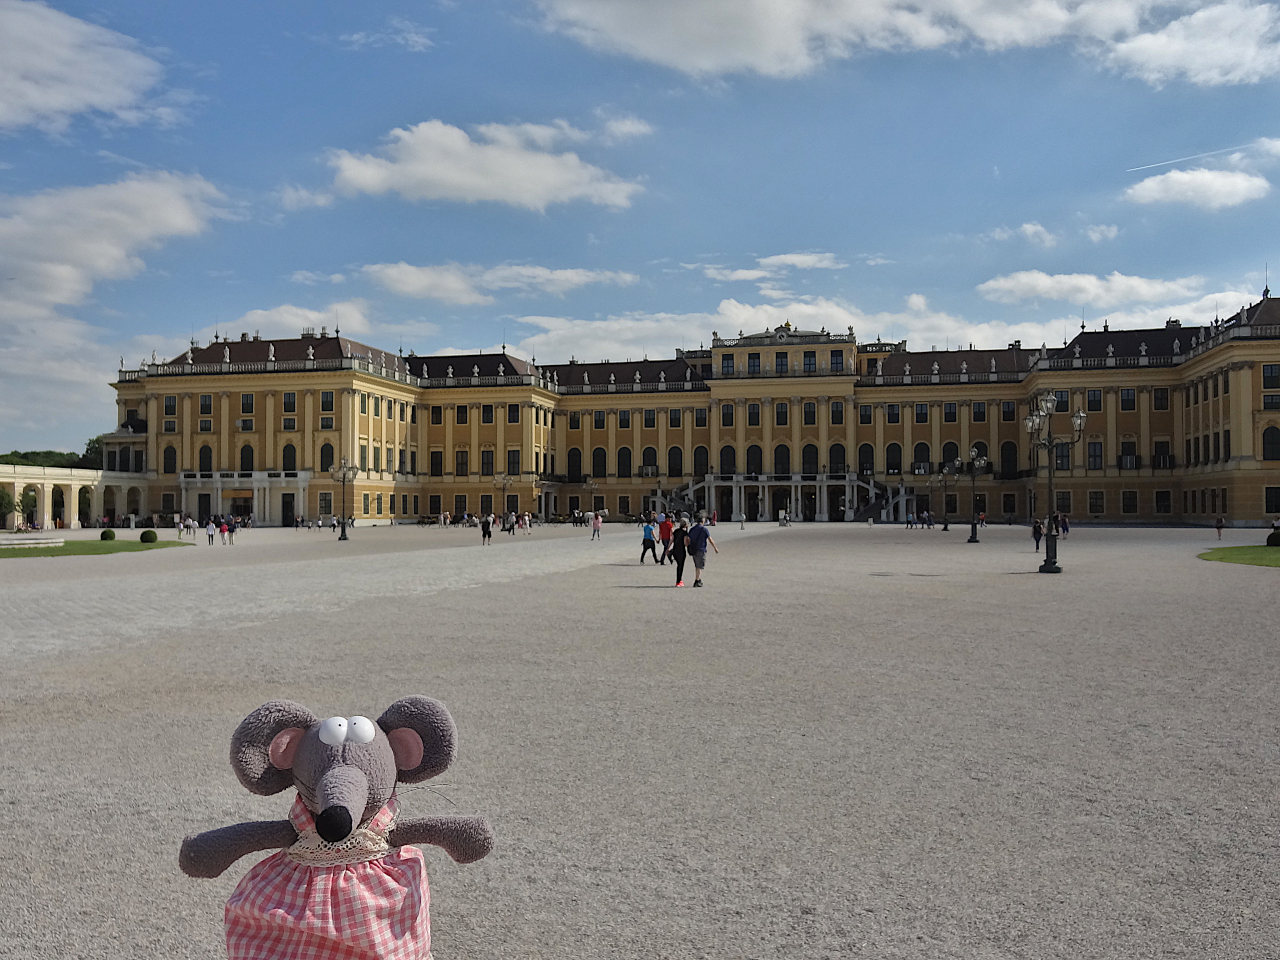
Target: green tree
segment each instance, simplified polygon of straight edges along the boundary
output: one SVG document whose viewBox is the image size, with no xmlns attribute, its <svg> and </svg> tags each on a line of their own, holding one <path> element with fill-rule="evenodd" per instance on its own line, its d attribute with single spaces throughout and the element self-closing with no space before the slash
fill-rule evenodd
<svg viewBox="0 0 1280 960">
<path fill-rule="evenodd" d="M 103 464 L 103 435 L 98 435 L 86 441 L 84 452 L 74 466 L 91 469 L 101 469 Z"/>
<path fill-rule="evenodd" d="M 0 524 L 7 525 L 7 519 L 9 514 L 13 512 L 15 504 L 12 493 L 7 488 L 0 488 Z"/>
</svg>

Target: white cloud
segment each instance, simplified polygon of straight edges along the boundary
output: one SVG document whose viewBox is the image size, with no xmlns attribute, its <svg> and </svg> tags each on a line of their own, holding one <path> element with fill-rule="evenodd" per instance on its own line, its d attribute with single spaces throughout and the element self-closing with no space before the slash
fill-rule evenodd
<svg viewBox="0 0 1280 960">
<path fill-rule="evenodd" d="M 393 192 L 409 200 L 442 200 L 462 202 L 499 202 L 540 212 L 553 204 L 580 201 L 615 208 L 626 208 L 642 187 L 587 163 L 571 152 L 553 153 L 550 147 L 582 133 L 569 125 L 487 124 L 477 129 L 475 139 L 461 129 L 433 119 L 405 129 L 393 129 L 379 155 L 333 151 L 328 159 L 335 172 L 334 187 L 343 193 L 380 195 Z"/>
<path fill-rule="evenodd" d="M 604 142 L 608 144 L 615 144 L 653 134 L 653 127 L 646 121 L 633 115 L 612 115 L 598 111 L 603 121 L 603 127 L 601 135 Z"/>
<path fill-rule="evenodd" d="M 714 265 L 696 265 L 689 265 L 702 270 L 705 276 L 710 279 L 722 282 L 751 282 L 774 277 L 776 272 L 766 269 L 735 269 Z"/>
<path fill-rule="evenodd" d="M 373 325 L 368 316 L 368 306 L 361 298 L 333 303 L 320 310 L 285 304 L 273 308 L 249 310 L 229 325 L 230 329 L 260 332 L 264 338 L 297 338 L 302 329 L 308 327 L 317 329 L 324 325 L 331 334 L 339 328 L 347 336 L 366 337 L 373 331 Z"/>
<path fill-rule="evenodd" d="M 1203 287 L 1203 278 L 1193 276 L 1170 281 L 1123 275 L 1116 271 L 1104 277 L 1088 274 L 1064 274 L 1052 275 L 1036 270 L 1018 272 L 994 278 L 979 285 L 976 290 L 986 299 L 1003 303 L 1015 303 L 1038 299 L 1068 302 L 1104 310 L 1130 302 L 1149 302 L 1192 296 Z"/>
<path fill-rule="evenodd" d="M 1001 242 L 1005 242 L 1019 237 L 1029 242 L 1045 248 L 1052 248 L 1058 241 L 1058 237 L 1037 222 L 1027 222 L 1016 228 L 1000 227 L 991 231 L 985 238 Z"/>
<path fill-rule="evenodd" d="M 493 291 L 511 290 L 524 294 L 541 293 L 560 295 L 589 284 L 630 285 L 638 279 L 633 273 L 580 269 L 557 269 L 525 264 L 506 264 L 491 268 L 453 263 L 440 265 L 416 266 L 400 262 L 368 265 L 361 269 L 377 283 L 398 295 L 464 305 L 493 303 Z"/>
<path fill-rule="evenodd" d="M 1023 4 L 986 0 L 537 0 L 549 26 L 591 47 L 661 64 L 697 77 L 751 72 L 774 77 L 793 77 L 809 73 L 830 61 L 851 57 L 864 50 L 924 50 L 968 46 L 995 50 L 1067 44 L 1115 69 L 1157 85 L 1176 78 L 1203 85 L 1256 82 L 1280 75 L 1280 46 L 1276 8 L 1271 4 L 1232 0 L 1195 10 L 1181 3 L 1154 3 L 1149 0 L 1029 0 Z"/>
<path fill-rule="evenodd" d="M 92 187 L 63 188 L 25 196 L 0 198 L 0 262 L 5 265 L 0 281 L 0 417 L 9 431 L 38 443 L 40 433 L 93 435 L 113 426 L 110 387 L 121 344 L 103 330 L 65 313 L 65 309 L 86 303 L 98 282 L 131 278 L 146 268 L 142 254 L 172 239 L 201 233 L 211 220 L 222 215 L 221 194 L 201 177 L 154 172 Z"/>
<path fill-rule="evenodd" d="M 1124 194 L 1124 199 L 1137 203 L 1182 203 L 1212 211 L 1235 206 L 1262 198 L 1270 192 L 1270 182 L 1262 176 L 1242 171 L 1198 169 L 1176 170 L 1147 178 L 1129 187 Z"/>
<path fill-rule="evenodd" d="M 396 46 L 412 52 L 423 52 L 430 49 L 434 44 L 430 38 L 432 31 L 407 19 L 399 17 L 389 17 L 385 28 L 380 30 L 350 33 L 340 36 L 339 40 L 344 46 L 356 50 Z"/>
<path fill-rule="evenodd" d="M 345 275 L 338 273 L 325 274 L 308 270 L 299 270 L 292 273 L 289 278 L 292 282 L 306 285 L 335 284 L 343 283 L 346 279 Z"/>
<path fill-rule="evenodd" d="M 284 210 L 294 211 L 311 208 L 321 208 L 330 206 L 334 199 L 330 193 L 319 191 L 314 191 L 291 184 L 287 184 L 274 193 L 275 199 Z"/>
<path fill-rule="evenodd" d="M 691 263 L 681 263 L 682 268 L 693 270 L 701 270 L 707 278 L 720 282 L 752 282 L 769 281 L 760 285 L 760 291 L 763 295 L 775 298 L 782 294 L 781 290 L 773 281 L 785 275 L 788 270 L 826 269 L 831 270 L 844 269 L 847 265 L 828 252 L 798 252 L 757 258 L 758 268 L 732 268 L 717 264 Z"/>
<path fill-rule="evenodd" d="M 824 252 L 813 253 L 794 253 L 774 255 L 762 258 L 758 258 L 757 262 L 764 268 L 787 267 L 798 269 L 819 269 L 836 270 L 845 268 L 847 264 L 840 262 L 833 254 Z"/>
<path fill-rule="evenodd" d="M 1086 229 L 1086 234 L 1091 242 L 1097 244 L 1116 239 L 1119 233 L 1119 228 L 1115 225 L 1089 225 Z"/>
<path fill-rule="evenodd" d="M 167 123 L 182 119 L 181 95 L 174 95 L 166 102 L 147 102 L 147 94 L 161 81 L 162 65 L 142 51 L 134 40 L 117 32 L 80 20 L 40 3 L 17 0 L 0 0 L 0 130 L 33 125 L 52 131 L 62 131 L 77 114 L 92 114 L 129 124 L 152 120 Z"/>
</svg>

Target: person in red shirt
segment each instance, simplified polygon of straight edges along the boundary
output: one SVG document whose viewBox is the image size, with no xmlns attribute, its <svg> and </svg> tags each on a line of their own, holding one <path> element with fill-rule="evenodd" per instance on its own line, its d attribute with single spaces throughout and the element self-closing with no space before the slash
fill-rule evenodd
<svg viewBox="0 0 1280 960">
<path fill-rule="evenodd" d="M 663 514 L 659 522 L 658 527 L 659 538 L 664 548 L 661 562 L 664 566 L 671 551 L 674 524 L 668 515 Z"/>
</svg>

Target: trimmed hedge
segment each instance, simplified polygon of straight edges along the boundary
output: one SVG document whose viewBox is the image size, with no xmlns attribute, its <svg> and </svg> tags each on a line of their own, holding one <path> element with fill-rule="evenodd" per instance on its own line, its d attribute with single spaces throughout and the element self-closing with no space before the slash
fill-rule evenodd
<svg viewBox="0 0 1280 960">
<path fill-rule="evenodd" d="M 153 543 L 157 541 L 157 535 L 156 531 L 152 529 L 148 529 L 143 531 L 140 536 L 140 542 L 145 543 Z"/>
<path fill-rule="evenodd" d="M 115 530 L 109 529 L 103 529 L 100 534 L 100 540 L 104 541 L 108 541 L 116 539 Z"/>
</svg>

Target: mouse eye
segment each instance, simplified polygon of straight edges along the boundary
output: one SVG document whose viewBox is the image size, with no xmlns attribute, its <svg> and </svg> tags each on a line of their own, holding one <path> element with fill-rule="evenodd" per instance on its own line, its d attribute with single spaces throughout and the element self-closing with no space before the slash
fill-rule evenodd
<svg viewBox="0 0 1280 960">
<path fill-rule="evenodd" d="M 339 746 L 345 741 L 348 731 L 348 721 L 341 717 L 330 717 L 321 724 L 319 731 L 319 739 L 328 746 Z"/>
<path fill-rule="evenodd" d="M 352 743 L 364 744 L 372 742 L 376 732 L 374 723 L 366 717 L 360 716 L 355 716 L 348 719 L 348 738 Z"/>
</svg>

